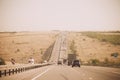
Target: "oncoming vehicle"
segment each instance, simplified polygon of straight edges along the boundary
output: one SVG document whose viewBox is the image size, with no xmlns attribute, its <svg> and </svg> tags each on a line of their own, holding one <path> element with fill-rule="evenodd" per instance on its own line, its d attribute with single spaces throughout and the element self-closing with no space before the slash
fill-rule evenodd
<svg viewBox="0 0 120 80">
<path fill-rule="evenodd" d="M 76 66 L 80 67 L 80 61 L 78 60 L 74 60 L 72 64 L 72 67 Z"/>
</svg>

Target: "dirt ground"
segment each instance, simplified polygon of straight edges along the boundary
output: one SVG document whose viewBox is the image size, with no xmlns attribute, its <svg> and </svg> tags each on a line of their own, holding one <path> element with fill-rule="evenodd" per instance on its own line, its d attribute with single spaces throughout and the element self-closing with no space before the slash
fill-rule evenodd
<svg viewBox="0 0 120 80">
<path fill-rule="evenodd" d="M 28 63 L 28 59 L 31 57 L 33 57 L 35 59 L 35 63 L 38 63 L 42 61 L 42 56 L 43 54 L 50 45 L 54 43 L 55 40 L 58 33 L 50 31 L 51 32 L 10 32 L 0 33 L 0 57 L 2 57 L 8 64 L 11 58 L 14 58 L 17 63 Z"/>
<path fill-rule="evenodd" d="M 74 32 L 70 32 L 68 35 L 68 39 L 69 45 L 69 47 L 73 39 L 75 42 L 75 46 L 77 53 L 78 57 L 77 55 L 78 59 L 81 59 L 81 61 L 86 62 L 87 62 L 91 59 L 98 59 L 100 61 L 105 61 L 105 59 L 107 59 L 111 62 L 120 62 L 120 45 L 114 45 L 107 42 L 102 42 L 96 39 L 90 38 L 86 36 L 84 36 L 80 33 Z M 119 53 L 119 56 L 118 57 L 114 57 L 110 55 L 113 53 L 117 53 L 115 52 Z M 109 35 L 108 33 L 107 35 Z"/>
</svg>

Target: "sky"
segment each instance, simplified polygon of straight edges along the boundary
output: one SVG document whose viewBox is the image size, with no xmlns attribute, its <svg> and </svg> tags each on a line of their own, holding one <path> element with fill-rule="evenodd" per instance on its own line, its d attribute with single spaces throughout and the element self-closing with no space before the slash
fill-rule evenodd
<svg viewBox="0 0 120 80">
<path fill-rule="evenodd" d="M 87 31 L 101 31 L 116 30 L 120 30 L 120 0 L 0 0 L 0 31 L 32 31 L 51 30 L 68 30 Z"/>
</svg>

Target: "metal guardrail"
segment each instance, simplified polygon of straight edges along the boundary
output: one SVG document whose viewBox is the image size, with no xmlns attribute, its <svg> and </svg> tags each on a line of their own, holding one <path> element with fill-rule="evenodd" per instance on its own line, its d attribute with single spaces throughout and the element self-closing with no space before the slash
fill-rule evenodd
<svg viewBox="0 0 120 80">
<path fill-rule="evenodd" d="M 31 65 L 17 66 L 13 66 L 10 68 L 8 68 L 0 69 L 0 77 L 13 75 L 19 73 L 33 69 L 45 66 L 49 65 L 51 65 L 47 63 L 45 64 L 37 64 Z"/>
</svg>

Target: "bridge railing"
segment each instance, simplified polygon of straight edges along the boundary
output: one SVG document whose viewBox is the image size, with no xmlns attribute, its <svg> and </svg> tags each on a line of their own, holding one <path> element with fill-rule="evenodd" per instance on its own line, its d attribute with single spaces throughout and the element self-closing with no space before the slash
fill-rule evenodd
<svg viewBox="0 0 120 80">
<path fill-rule="evenodd" d="M 41 67 L 45 66 L 50 65 L 49 63 L 45 63 L 43 64 L 33 64 L 19 65 L 7 66 L 8 65 L 2 66 L 0 66 L 0 77 L 13 75 L 19 73 L 29 70 Z"/>
</svg>

